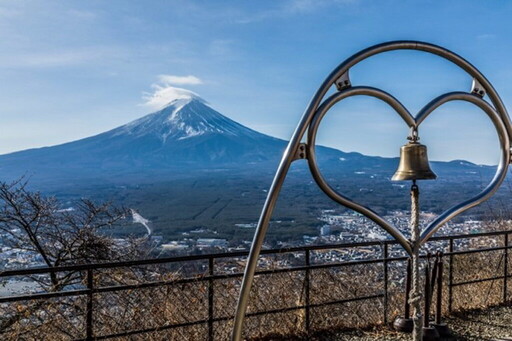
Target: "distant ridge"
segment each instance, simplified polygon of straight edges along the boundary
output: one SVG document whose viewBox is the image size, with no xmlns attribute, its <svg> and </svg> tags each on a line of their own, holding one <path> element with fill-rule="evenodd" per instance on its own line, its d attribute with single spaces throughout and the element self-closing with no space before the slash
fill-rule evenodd
<svg viewBox="0 0 512 341">
<path fill-rule="evenodd" d="M 215 110 L 204 100 L 196 94 L 180 88 L 178 96 L 160 110 L 106 132 L 90 137 L 56 146 L 25 150 L 0 156 L 0 179 L 14 179 L 24 175 L 31 177 L 31 182 L 41 183 L 47 181 L 57 182 L 61 179 L 77 181 L 86 179 L 100 182 L 130 174 L 130 181 L 135 182 L 142 178 L 158 181 L 159 173 L 168 176 L 181 176 L 189 174 L 191 170 L 248 169 L 255 171 L 260 167 L 273 172 L 288 142 L 258 132 L 233 121 Z M 397 164 L 397 158 L 370 157 L 357 153 L 348 153 L 325 147 L 318 147 L 319 160 L 330 163 L 328 168 L 347 174 L 357 172 L 380 173 L 384 176 L 391 176 Z M 434 163 L 436 167 L 459 171 L 480 167 L 466 161 L 459 160 L 445 163 Z"/>
</svg>

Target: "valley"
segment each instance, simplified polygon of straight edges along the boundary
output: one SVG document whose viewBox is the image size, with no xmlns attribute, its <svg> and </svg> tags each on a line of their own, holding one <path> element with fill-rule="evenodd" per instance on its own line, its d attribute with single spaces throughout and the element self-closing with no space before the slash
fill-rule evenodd
<svg viewBox="0 0 512 341">
<path fill-rule="evenodd" d="M 55 196 L 69 209 L 78 198 L 90 198 L 96 201 L 110 201 L 117 205 L 132 209 L 149 221 L 155 234 L 164 242 L 186 238 L 199 238 L 198 229 L 202 238 L 226 239 L 233 246 L 252 238 L 255 229 L 242 226 L 255 226 L 278 164 L 287 142 L 252 130 L 224 116 L 195 94 L 182 90 L 180 96 L 158 111 L 99 135 L 59 145 L 0 155 L 0 179 L 7 182 L 24 176 L 32 190 Z M 394 211 L 407 211 L 409 207 L 409 183 L 389 181 L 397 166 L 399 159 L 368 156 L 317 146 L 317 157 L 320 169 L 333 188 L 384 215 Z M 269 245 L 276 246 L 280 243 L 301 241 L 304 235 L 317 236 L 323 223 L 319 219 L 323 211 L 332 210 L 344 215 L 347 211 L 330 200 L 322 193 L 311 177 L 306 160 L 299 160 L 293 163 L 279 199 L 267 237 Z M 480 192 L 493 176 L 494 167 L 478 165 L 462 160 L 448 162 L 431 162 L 432 168 L 438 175 L 438 180 L 420 182 L 422 211 L 437 213 Z M 497 196 L 488 204 L 471 210 L 468 215 L 480 219 L 497 214 L 510 203 L 510 186 L 503 186 Z M 117 237 L 144 236 L 146 230 L 141 224 L 124 224 L 122 228 L 105 231 Z"/>
</svg>

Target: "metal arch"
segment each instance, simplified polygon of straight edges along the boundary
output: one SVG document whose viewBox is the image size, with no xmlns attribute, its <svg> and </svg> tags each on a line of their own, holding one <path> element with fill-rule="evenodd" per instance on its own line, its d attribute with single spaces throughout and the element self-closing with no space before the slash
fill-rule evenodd
<svg viewBox="0 0 512 341">
<path fill-rule="evenodd" d="M 334 94 L 324 101 L 315 114 L 313 119 L 308 129 L 307 144 L 308 165 L 313 177 L 317 184 L 324 193 L 333 200 L 338 203 L 364 215 L 380 226 L 396 239 L 402 247 L 406 250 L 408 254 L 412 254 L 412 248 L 410 243 L 401 231 L 387 221 L 370 208 L 355 202 L 349 198 L 339 193 L 326 182 L 316 162 L 315 144 L 317 132 L 321 121 L 330 108 L 340 101 L 351 96 L 361 95 L 365 95 L 377 98 L 389 104 L 401 117 L 409 127 L 415 127 L 416 125 L 414 117 L 409 112 L 398 100 L 391 95 L 381 90 L 370 87 L 353 87 Z"/>
<path fill-rule="evenodd" d="M 484 89 L 495 108 L 498 115 L 507 133 L 509 141 L 512 134 L 512 125 L 506 109 L 501 99 L 489 81 L 481 74 L 479 70 L 463 58 L 452 52 L 437 45 L 416 41 L 393 41 L 372 46 L 353 55 L 342 63 L 326 78 L 309 103 L 287 146 L 277 170 L 262 210 L 251 247 L 242 283 L 234 321 L 232 337 L 232 341 L 241 341 L 243 324 L 259 255 L 268 227 L 270 219 L 284 181 L 291 164 L 301 141 L 327 91 L 332 87 L 339 78 L 348 73 L 349 69 L 360 62 L 374 55 L 393 50 L 417 50 L 435 54 L 452 62 L 470 74 Z"/>
<path fill-rule="evenodd" d="M 329 87 L 325 88 L 327 84 L 332 83 L 351 68 L 360 62 L 372 56 L 382 53 L 397 50 L 417 50 L 437 55 L 452 62 L 474 78 L 483 88 L 483 89 L 488 96 L 505 125 L 509 136 L 512 136 L 512 125 L 505 106 L 500 97 L 492 85 L 480 71 L 470 63 L 462 57 L 455 53 L 442 47 L 429 43 L 417 41 L 392 41 L 375 45 L 359 52 L 351 56 L 338 66 L 326 79 L 313 98 L 314 99 L 320 94 L 325 95 Z"/>
<path fill-rule="evenodd" d="M 498 189 L 506 177 L 509 164 L 511 160 L 510 145 L 510 137 L 507 132 L 506 126 L 501 118 L 491 105 L 478 96 L 472 94 L 461 92 L 453 92 L 438 97 L 425 106 L 416 116 L 417 126 L 437 108 L 446 103 L 452 101 L 460 100 L 469 102 L 481 108 L 489 117 L 493 123 L 498 134 L 500 142 L 501 154 L 500 160 L 494 176 L 490 183 L 479 193 L 475 196 L 446 210 L 427 226 L 420 236 L 420 244 L 425 242 L 443 225 L 454 217 L 490 198 Z"/>
</svg>

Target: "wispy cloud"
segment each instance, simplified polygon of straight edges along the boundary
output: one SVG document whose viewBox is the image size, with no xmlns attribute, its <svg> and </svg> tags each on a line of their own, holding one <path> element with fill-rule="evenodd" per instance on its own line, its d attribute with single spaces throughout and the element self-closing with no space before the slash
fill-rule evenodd
<svg viewBox="0 0 512 341">
<path fill-rule="evenodd" d="M 216 39 L 211 41 L 208 47 L 208 51 L 211 56 L 225 61 L 232 61 L 238 59 L 240 56 L 240 51 L 235 48 L 235 41 L 230 39 Z"/>
<path fill-rule="evenodd" d="M 198 85 L 203 84 L 203 81 L 197 77 L 192 75 L 183 76 L 169 75 L 163 74 L 158 76 L 158 78 L 159 82 L 165 85 Z"/>
<path fill-rule="evenodd" d="M 203 83 L 201 79 L 192 75 L 186 76 L 164 75 L 158 75 L 158 82 L 151 85 L 153 92 L 143 92 L 142 98 L 144 102 L 143 105 L 154 109 L 160 109 L 167 105 L 171 102 L 178 99 L 199 98 L 199 95 L 189 90 L 181 88 L 175 87 L 175 85 L 199 85 Z"/>
<path fill-rule="evenodd" d="M 329 6 L 343 6 L 357 4 L 363 0 L 291 0 L 287 7 L 289 12 L 310 12 Z"/>
<path fill-rule="evenodd" d="M 93 12 L 95 11 L 83 10 L 72 9 L 67 11 L 67 15 L 74 17 L 74 18 L 87 20 L 96 19 L 97 17 L 97 13 Z"/>
<path fill-rule="evenodd" d="M 20 15 L 21 13 L 21 11 L 4 7 L 0 7 L 0 17 L 15 17 Z"/>
<path fill-rule="evenodd" d="M 496 36 L 495 34 L 485 33 L 483 34 L 478 34 L 476 37 L 477 40 L 491 40 L 496 38 Z"/>
<path fill-rule="evenodd" d="M 120 48 L 99 46 L 93 47 L 65 50 L 59 50 L 35 52 L 22 52 L 15 54 L 5 55 L 0 58 L 0 67 L 6 68 L 11 67 L 19 68 L 32 67 L 44 68 L 49 67 L 58 67 L 82 65 L 100 61 L 102 62 L 116 60 L 125 57 L 126 51 Z"/>
<path fill-rule="evenodd" d="M 252 13 L 244 15 L 234 21 L 237 23 L 242 24 L 247 24 L 271 19 L 287 17 L 299 14 L 311 13 L 330 6 L 339 7 L 343 7 L 357 5 L 364 0 L 290 0 L 274 8 Z"/>
</svg>

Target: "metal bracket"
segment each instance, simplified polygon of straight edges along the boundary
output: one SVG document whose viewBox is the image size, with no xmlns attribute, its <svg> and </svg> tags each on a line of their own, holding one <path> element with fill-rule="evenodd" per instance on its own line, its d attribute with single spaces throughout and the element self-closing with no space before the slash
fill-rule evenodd
<svg viewBox="0 0 512 341">
<path fill-rule="evenodd" d="M 483 86 L 474 78 L 473 79 L 471 93 L 476 95 L 482 98 L 486 95 L 486 92 Z"/>
<path fill-rule="evenodd" d="M 307 147 L 306 143 L 300 143 L 298 149 L 297 149 L 293 159 L 293 161 L 301 159 L 307 159 Z"/>
<path fill-rule="evenodd" d="M 349 76 L 349 71 L 347 70 L 342 76 L 335 81 L 336 86 L 338 90 L 339 91 L 351 87 L 351 84 Z"/>
</svg>

